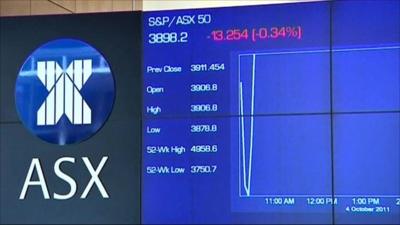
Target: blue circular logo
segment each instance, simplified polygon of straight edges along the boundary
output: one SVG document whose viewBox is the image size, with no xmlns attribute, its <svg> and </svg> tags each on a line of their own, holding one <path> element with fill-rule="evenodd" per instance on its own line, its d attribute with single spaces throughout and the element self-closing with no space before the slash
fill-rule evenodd
<svg viewBox="0 0 400 225">
<path fill-rule="evenodd" d="M 47 43 L 36 49 L 27 59 L 20 69 L 16 82 L 15 97 L 17 110 L 22 123 L 34 134 L 43 140 L 52 143 L 62 145 L 77 143 L 89 138 L 97 132 L 104 124 L 112 111 L 115 95 L 114 79 L 109 65 L 104 57 L 94 48 L 85 42 L 73 39 L 58 39 Z"/>
</svg>

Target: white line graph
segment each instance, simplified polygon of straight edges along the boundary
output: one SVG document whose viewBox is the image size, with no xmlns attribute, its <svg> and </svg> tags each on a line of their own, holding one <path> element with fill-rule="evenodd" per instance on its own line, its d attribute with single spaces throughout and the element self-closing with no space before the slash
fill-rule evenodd
<svg viewBox="0 0 400 225">
<path fill-rule="evenodd" d="M 317 50 L 291 51 L 259 53 L 246 53 L 238 55 L 238 110 L 239 115 L 238 120 L 239 128 L 238 143 L 239 149 L 238 153 L 239 169 L 239 197 L 276 197 L 280 196 L 293 197 L 309 197 L 311 196 L 306 194 L 290 195 L 268 195 L 270 194 L 262 195 L 252 194 L 251 190 L 253 163 L 253 153 L 254 149 L 253 145 L 254 141 L 254 135 L 255 99 L 256 63 L 257 56 L 266 55 L 302 54 L 339 52 L 360 51 L 391 50 L 400 49 L 400 46 L 387 46 L 383 47 L 370 47 L 358 48 L 336 49 L 331 50 L 327 49 Z M 251 84 L 247 85 L 251 90 L 250 104 L 246 103 L 250 106 L 250 114 L 245 116 L 244 110 L 245 106 L 244 91 L 246 87 L 242 81 L 241 68 L 241 57 L 251 57 Z M 373 197 L 400 197 L 400 195 L 381 195 L 367 195 Z M 335 194 L 335 197 L 349 197 L 366 196 L 364 195 L 345 195 Z M 246 129 L 245 117 L 249 118 L 249 124 L 247 130 Z M 332 195 L 314 195 L 321 197 L 332 197 Z M 246 145 L 246 138 L 250 139 Z M 243 188 L 246 193 L 241 193 Z"/>
<path fill-rule="evenodd" d="M 245 136 L 244 117 L 241 115 L 244 115 L 243 96 L 243 83 L 240 79 L 241 79 L 239 74 L 239 99 L 240 105 L 239 104 L 240 114 L 240 122 L 242 150 L 243 168 L 243 179 L 245 191 L 247 196 L 250 196 L 251 184 L 252 162 L 252 158 L 254 138 L 254 116 L 253 118 L 254 113 L 255 83 L 256 56 L 254 53 L 252 56 L 252 69 L 251 92 L 251 107 L 250 128 L 250 132 L 249 155 L 249 164 L 247 169 L 246 166 L 246 159 L 245 148 L 246 150 L 245 141 Z M 249 172 L 246 175 L 246 169 Z"/>
</svg>

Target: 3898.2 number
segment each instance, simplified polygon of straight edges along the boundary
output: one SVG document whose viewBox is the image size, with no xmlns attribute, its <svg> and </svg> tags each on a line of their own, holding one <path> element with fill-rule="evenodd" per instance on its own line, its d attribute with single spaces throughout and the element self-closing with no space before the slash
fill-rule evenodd
<svg viewBox="0 0 400 225">
<path fill-rule="evenodd" d="M 148 37 L 148 40 L 149 44 L 158 44 L 177 43 L 184 43 L 188 42 L 188 33 L 186 32 L 179 32 L 181 33 L 173 32 L 168 32 L 164 33 L 150 33 Z"/>
</svg>

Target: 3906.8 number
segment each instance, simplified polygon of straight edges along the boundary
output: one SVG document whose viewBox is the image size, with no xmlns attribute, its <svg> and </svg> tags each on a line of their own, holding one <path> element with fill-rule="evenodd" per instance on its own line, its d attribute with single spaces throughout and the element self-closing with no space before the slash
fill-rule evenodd
<svg viewBox="0 0 400 225">
<path fill-rule="evenodd" d="M 195 105 L 191 105 L 191 112 L 214 112 L 218 111 L 218 105 L 216 104 L 197 104 Z"/>
</svg>

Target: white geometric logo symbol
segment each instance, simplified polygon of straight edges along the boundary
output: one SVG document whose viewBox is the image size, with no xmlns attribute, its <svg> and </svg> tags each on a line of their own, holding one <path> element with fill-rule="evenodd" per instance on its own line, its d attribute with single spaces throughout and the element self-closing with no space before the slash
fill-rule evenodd
<svg viewBox="0 0 400 225">
<path fill-rule="evenodd" d="M 75 125 L 86 124 L 91 124 L 91 109 L 81 95 L 80 91 L 89 78 L 92 74 L 92 60 L 74 60 L 68 67 L 66 71 L 63 71 L 56 61 L 41 61 L 37 62 L 37 74 L 40 80 L 49 92 L 47 97 L 40 107 L 37 113 L 37 126 L 52 125 L 56 125 L 63 115 L 65 114 L 70 122 Z"/>
</svg>

